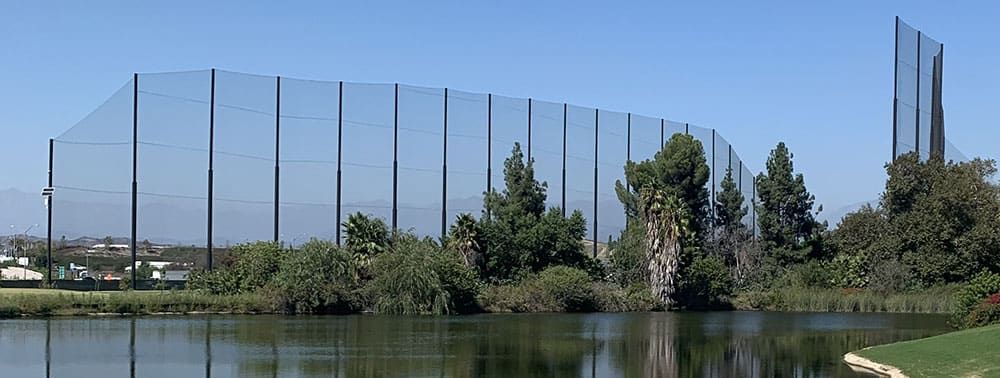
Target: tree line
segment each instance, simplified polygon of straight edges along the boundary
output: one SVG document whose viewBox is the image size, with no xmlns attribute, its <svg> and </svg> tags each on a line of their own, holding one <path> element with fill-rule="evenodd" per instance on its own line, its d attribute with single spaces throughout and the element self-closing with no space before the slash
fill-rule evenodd
<svg viewBox="0 0 1000 378">
<path fill-rule="evenodd" d="M 990 180 L 996 170 L 994 161 L 946 162 L 937 156 L 924 161 L 913 155 L 905 155 L 886 165 L 889 178 L 878 205 L 848 214 L 833 231 L 815 218 L 822 209 L 807 189 L 803 175 L 794 170 L 793 155 L 784 143 L 778 143 L 767 159 L 766 169 L 754 179 L 757 198 L 745 198 L 728 168 L 713 202 L 707 187 L 710 172 L 703 145 L 690 135 L 674 134 L 651 159 L 627 163 L 615 190 L 627 217 L 624 231 L 608 243 L 608 258 L 597 259 L 584 251 L 587 222 L 580 210 L 564 215 L 563 209 L 546 206 L 547 184 L 535 179 L 533 159 L 527 159 L 516 142 L 504 165 L 504 187 L 486 192 L 481 215 L 460 214 L 442 239 L 421 238 L 407 231 L 389 229 L 381 219 L 359 213 L 350 215 L 343 225 L 346 237 L 343 248 L 326 241 L 312 240 L 294 252 L 272 242 L 236 246 L 220 270 L 195 274 L 190 286 L 218 293 L 264 292 L 287 312 L 467 313 L 481 311 L 631 311 L 659 309 L 744 308 L 776 308 L 782 289 L 838 289 L 901 293 L 962 283 L 982 274 L 1000 272 L 997 256 L 1000 249 L 1000 192 Z M 749 207 L 755 207 L 757 227 L 748 227 Z"/>
</svg>

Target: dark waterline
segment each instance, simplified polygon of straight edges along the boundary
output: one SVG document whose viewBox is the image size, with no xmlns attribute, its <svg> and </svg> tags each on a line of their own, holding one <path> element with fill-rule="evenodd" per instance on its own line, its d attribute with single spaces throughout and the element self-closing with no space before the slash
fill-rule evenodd
<svg viewBox="0 0 1000 378">
<path fill-rule="evenodd" d="M 702 313 L 560 314 L 489 315 L 450 317 L 339 316 L 322 317 L 243 316 L 21 319 L 0 321 L 0 377 L 87 377 L 322 377 L 389 376 L 463 377 L 474 376 L 522 377 L 581 376 L 589 377 L 690 376 L 724 377 L 785 376 L 855 376 L 840 360 L 843 354 L 866 346 L 947 333 L 946 317 L 938 315 L 741 312 L 710 312 Z"/>
</svg>

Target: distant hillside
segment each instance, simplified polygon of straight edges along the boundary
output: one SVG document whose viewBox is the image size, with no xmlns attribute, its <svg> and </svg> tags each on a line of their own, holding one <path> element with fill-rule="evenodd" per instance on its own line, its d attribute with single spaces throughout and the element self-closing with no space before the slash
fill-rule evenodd
<svg viewBox="0 0 1000 378">
<path fill-rule="evenodd" d="M 847 214 L 854 212 L 862 208 L 863 206 L 868 205 L 874 207 L 878 205 L 879 200 L 871 200 L 869 201 L 864 201 L 851 204 L 842 207 L 831 211 L 824 211 L 819 215 L 817 220 L 821 222 L 825 221 L 828 222 L 828 229 L 834 229 Z"/>
</svg>

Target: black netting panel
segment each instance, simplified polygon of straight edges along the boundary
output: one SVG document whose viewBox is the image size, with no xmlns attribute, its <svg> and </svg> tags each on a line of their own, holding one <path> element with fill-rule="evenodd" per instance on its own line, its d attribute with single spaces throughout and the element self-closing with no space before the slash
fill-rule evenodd
<svg viewBox="0 0 1000 378">
<path fill-rule="evenodd" d="M 55 139 L 54 146 L 53 179 L 56 192 L 53 198 L 53 237 L 71 240 L 81 237 L 102 238 L 108 236 L 120 238 L 130 236 L 133 109 L 133 83 L 131 80 L 91 113 Z"/>
<path fill-rule="evenodd" d="M 420 236 L 441 236 L 441 220 L 443 180 L 442 176 L 444 147 L 444 90 L 399 85 L 399 93 L 398 202 L 398 228 L 405 230 L 411 230 Z"/>
<path fill-rule="evenodd" d="M 207 199 L 211 80 L 211 71 L 139 75 L 138 138 L 138 187 L 137 240 L 144 241 L 204 247 L 207 242 Z"/>
<path fill-rule="evenodd" d="M 664 138 L 670 138 L 666 133 L 666 122 L 661 120 L 633 114 L 631 117 L 630 159 L 634 162 L 640 162 L 648 159 L 652 159 L 662 146 L 660 141 L 662 129 Z"/>
<path fill-rule="evenodd" d="M 713 130 L 692 125 L 687 126 L 689 134 L 702 144 L 705 155 L 706 163 L 709 168 L 709 177 L 706 186 L 709 196 L 710 211 L 708 215 L 714 214 L 711 210 L 711 205 L 715 199 L 715 188 L 721 180 L 723 176 L 716 171 L 713 161 Z M 713 181 L 713 174 L 715 178 Z"/>
<path fill-rule="evenodd" d="M 502 96 L 492 95 L 492 114 L 492 185 L 497 191 L 502 191 L 505 186 L 503 173 L 505 160 L 510 156 L 515 143 L 519 143 L 523 154 L 527 155 L 527 100 Z"/>
<path fill-rule="evenodd" d="M 531 138 L 531 156 L 534 161 L 534 169 L 536 180 L 547 184 L 547 207 L 561 207 L 563 190 L 562 177 L 563 120 L 563 105 L 549 102 L 533 100 L 531 112 L 532 119 Z"/>
<path fill-rule="evenodd" d="M 290 79 L 217 71 L 215 75 L 214 135 L 209 131 L 212 120 L 211 71 L 140 75 L 138 84 L 138 212 L 137 225 L 139 241 L 201 246 L 207 244 L 209 161 L 214 163 L 214 201 L 213 244 L 221 246 L 276 237 L 287 244 L 300 245 L 310 238 L 336 239 L 338 221 L 357 211 L 393 222 L 394 187 L 397 225 L 423 236 L 438 236 L 442 230 L 442 214 L 447 227 L 460 213 L 480 214 L 491 167 L 493 188 L 504 190 L 503 166 L 516 142 L 534 162 L 536 178 L 547 185 L 547 206 L 558 207 L 565 201 L 567 214 L 579 210 L 587 219 L 587 238 L 602 242 L 617 235 L 625 226 L 624 210 L 615 192 L 616 182 L 623 179 L 626 160 L 641 161 L 652 158 L 672 135 L 687 132 L 701 142 L 715 179 L 709 183 L 710 193 L 720 191 L 725 172 L 730 168 L 750 207 L 754 178 L 725 140 L 708 129 L 654 118 L 540 101 L 530 100 L 439 89 L 389 84 L 342 83 Z M 133 85 L 130 81 L 94 112 L 55 140 L 54 182 L 58 193 L 55 198 L 53 230 L 55 237 L 126 237 L 130 232 Z M 916 123 L 915 104 L 900 116 L 897 124 Z M 962 156 L 952 145 L 946 144 L 946 157 Z M 916 128 L 901 139 L 916 142 Z"/>
<path fill-rule="evenodd" d="M 214 152 L 214 244 L 223 246 L 246 241 L 269 240 L 273 239 L 274 213 L 276 111 L 277 81 L 275 77 L 261 76 L 219 71 L 216 75 L 215 141 Z"/>
<path fill-rule="evenodd" d="M 390 84 L 375 84 L 345 83 L 343 97 L 343 128 L 342 219 L 346 220 L 348 214 L 358 212 L 378 217 L 384 220 L 388 225 L 391 221 L 393 176 L 392 172 L 393 154 L 394 109 L 394 86 Z"/>
<path fill-rule="evenodd" d="M 449 90 L 448 113 L 448 160 L 447 216 L 448 222 L 452 223 L 459 214 L 466 213 L 478 217 L 483 210 L 483 194 L 486 189 L 486 171 L 488 163 L 487 157 L 489 148 L 488 139 L 488 110 L 487 95 Z"/>
<path fill-rule="evenodd" d="M 594 192 L 595 178 L 594 174 L 595 160 L 595 121 L 595 109 L 571 106 L 567 110 L 567 150 L 566 157 L 567 163 L 566 198 L 567 216 L 573 211 L 581 211 L 588 221 L 588 238 L 592 238 L 594 214 Z"/>
<path fill-rule="evenodd" d="M 664 145 L 674 134 L 686 134 L 688 127 L 685 123 L 676 122 L 667 120 L 664 124 L 663 133 L 663 141 Z"/>
<path fill-rule="evenodd" d="M 607 111 L 600 111 L 599 115 L 598 166 L 598 192 L 597 237 L 598 241 L 606 241 L 613 237 L 618 237 L 625 226 L 625 219 L 624 208 L 615 191 L 616 183 L 622 181 L 624 186 L 624 167 L 628 152 L 628 115 L 624 113 Z"/>
<path fill-rule="evenodd" d="M 281 96 L 280 171 L 280 187 L 279 238 L 286 243 L 298 245 L 313 237 L 328 240 L 335 240 L 337 226 L 336 217 L 337 213 L 336 200 L 337 184 L 339 83 L 288 79 L 282 78 Z"/>
</svg>

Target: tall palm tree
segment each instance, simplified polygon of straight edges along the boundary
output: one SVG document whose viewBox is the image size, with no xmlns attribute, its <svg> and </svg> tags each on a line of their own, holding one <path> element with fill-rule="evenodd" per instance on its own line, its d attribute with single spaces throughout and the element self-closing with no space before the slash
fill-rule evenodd
<svg viewBox="0 0 1000 378">
<path fill-rule="evenodd" d="M 476 240 L 477 233 L 476 228 L 476 221 L 471 214 L 463 213 L 457 216 L 455 223 L 453 223 L 449 231 L 448 246 L 461 253 L 466 267 L 475 268 L 479 262 L 479 257 L 478 250 L 479 246 Z"/>
<path fill-rule="evenodd" d="M 663 301 L 668 308 L 673 304 L 672 295 L 676 292 L 677 280 L 677 274 L 679 269 L 682 245 L 681 240 L 687 229 L 687 218 L 684 213 L 684 207 L 680 200 L 658 189 L 650 188 L 642 188 L 640 195 L 640 206 L 642 218 L 646 227 L 645 240 L 649 273 L 650 287 L 655 297 Z"/>
</svg>

